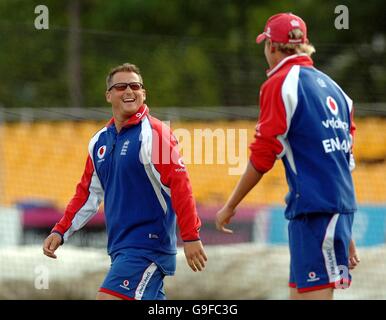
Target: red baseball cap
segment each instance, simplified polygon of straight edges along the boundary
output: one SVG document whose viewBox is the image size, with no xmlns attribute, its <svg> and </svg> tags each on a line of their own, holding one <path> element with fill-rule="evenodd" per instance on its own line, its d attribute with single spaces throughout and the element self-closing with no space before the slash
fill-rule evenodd
<svg viewBox="0 0 386 320">
<path fill-rule="evenodd" d="M 267 38 L 271 39 L 273 42 L 284 43 L 292 43 L 297 44 L 304 43 L 308 41 L 307 36 L 307 28 L 305 22 L 299 17 L 291 13 L 280 13 L 270 17 L 267 21 L 265 27 L 264 32 L 258 35 L 256 39 L 256 43 L 260 43 Z M 300 39 L 289 39 L 289 32 L 294 29 L 300 29 L 303 33 L 303 37 Z"/>
</svg>

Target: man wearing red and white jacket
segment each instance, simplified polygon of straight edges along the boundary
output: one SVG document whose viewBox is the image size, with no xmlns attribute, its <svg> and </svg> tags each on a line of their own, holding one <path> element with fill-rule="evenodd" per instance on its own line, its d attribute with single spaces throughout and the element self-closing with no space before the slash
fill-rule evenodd
<svg viewBox="0 0 386 320">
<path fill-rule="evenodd" d="M 352 278 L 348 271 L 360 263 L 352 237 L 352 226 L 356 203 L 354 188 L 351 171 L 354 167 L 354 159 L 352 153 L 353 136 L 355 128 L 353 120 L 353 102 L 336 83 L 328 76 L 314 67 L 310 56 L 316 49 L 308 42 L 306 23 L 299 17 L 290 13 L 280 13 L 269 18 L 263 32 L 256 39 L 257 43 L 265 42 L 264 53 L 270 68 L 267 73 L 268 79 L 262 86 L 260 92 L 260 115 L 256 130 L 255 139 L 250 146 L 251 153 L 249 163 L 246 170 L 226 204 L 217 214 L 216 225 L 220 231 L 228 233 L 233 231 L 224 227 L 235 214 L 236 207 L 245 196 L 273 166 L 277 158 L 282 160 L 285 168 L 289 191 L 286 197 L 285 217 L 289 220 L 290 276 L 290 299 L 333 299 L 333 288 L 348 287 Z"/>
<path fill-rule="evenodd" d="M 149 109 L 145 103 L 146 93 L 139 70 L 135 65 L 126 63 L 111 70 L 106 81 L 107 86 L 106 99 L 112 106 L 113 117 L 106 126 L 97 132 L 91 139 L 88 149 L 89 153 L 82 178 L 76 189 L 76 193 L 66 208 L 63 218 L 54 227 L 50 235 L 44 240 L 43 251 L 49 257 L 56 258 L 55 250 L 75 232 L 84 226 L 96 213 L 103 199 L 108 240 L 107 249 L 112 261 L 111 268 L 97 294 L 97 299 L 165 299 L 163 280 L 165 275 L 173 275 L 176 267 L 176 219 L 180 230 L 187 262 L 193 271 L 204 269 L 207 258 L 199 236 L 201 222 L 197 214 L 188 174 L 176 147 L 177 143 L 170 129 L 159 120 L 149 115 Z"/>
</svg>

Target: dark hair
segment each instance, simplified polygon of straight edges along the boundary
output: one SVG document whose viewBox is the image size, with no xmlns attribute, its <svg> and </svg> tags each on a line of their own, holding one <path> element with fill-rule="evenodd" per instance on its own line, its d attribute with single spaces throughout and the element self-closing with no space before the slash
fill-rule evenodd
<svg viewBox="0 0 386 320">
<path fill-rule="evenodd" d="M 117 66 L 111 69 L 109 73 L 106 78 L 106 84 L 107 90 L 112 84 L 112 79 L 114 75 L 115 74 L 119 72 L 132 72 L 136 73 L 139 77 L 141 82 L 143 83 L 143 80 L 139 69 L 136 65 L 129 63 L 124 63 L 124 64 Z"/>
</svg>

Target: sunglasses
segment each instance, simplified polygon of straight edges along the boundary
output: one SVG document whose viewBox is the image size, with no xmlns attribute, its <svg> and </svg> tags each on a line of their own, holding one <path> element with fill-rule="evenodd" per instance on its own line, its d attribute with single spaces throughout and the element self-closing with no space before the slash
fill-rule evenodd
<svg viewBox="0 0 386 320">
<path fill-rule="evenodd" d="M 113 88 L 117 90 L 118 91 L 123 91 L 127 89 L 127 87 L 130 87 L 131 90 L 136 91 L 141 89 L 144 87 L 142 83 L 136 82 L 132 82 L 128 83 L 117 83 L 109 87 L 108 91 L 112 90 Z"/>
</svg>

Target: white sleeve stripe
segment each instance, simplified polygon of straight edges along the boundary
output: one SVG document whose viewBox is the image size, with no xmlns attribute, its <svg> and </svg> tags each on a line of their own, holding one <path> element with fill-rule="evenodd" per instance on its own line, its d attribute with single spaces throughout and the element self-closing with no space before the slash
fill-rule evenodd
<svg viewBox="0 0 386 320">
<path fill-rule="evenodd" d="M 298 84 L 299 80 L 300 66 L 296 65 L 291 68 L 291 69 L 288 73 L 283 83 L 281 92 L 286 112 L 286 121 L 287 127 L 285 132 L 284 137 L 287 135 L 291 122 L 293 116 L 296 110 L 298 103 Z"/>
<path fill-rule="evenodd" d="M 155 167 L 152 161 L 151 162 L 152 156 L 151 158 L 152 152 L 152 147 L 153 139 L 152 132 L 152 128 L 148 119 L 147 118 L 142 122 L 146 122 L 146 124 L 145 124 L 149 133 L 151 137 L 151 141 L 150 145 L 146 146 L 149 148 L 150 153 L 149 164 L 150 162 L 152 172 L 156 178 L 158 182 L 162 188 L 168 196 L 171 196 L 171 192 L 170 188 L 165 185 L 161 182 L 161 178 L 160 174 Z M 161 148 L 165 146 L 160 145 L 159 147 Z"/>
<path fill-rule="evenodd" d="M 96 174 L 95 170 L 94 170 L 89 188 L 89 196 L 87 200 L 83 206 L 79 210 L 75 215 L 72 221 L 71 227 L 64 233 L 63 238 L 65 242 L 75 231 L 76 231 L 82 228 L 89 221 L 94 217 L 98 210 L 100 204 L 103 198 L 103 190 L 100 183 L 99 179 Z"/>
<path fill-rule="evenodd" d="M 283 136 L 279 136 L 278 139 L 281 143 L 283 146 L 283 151 L 276 157 L 279 159 L 285 155 L 291 168 L 296 175 L 297 173 L 297 171 L 294 160 L 293 155 L 292 149 L 287 138 L 283 138 Z"/>
<path fill-rule="evenodd" d="M 170 189 L 164 186 L 161 181 L 160 175 L 153 165 L 152 160 L 152 142 L 153 144 L 152 129 L 147 118 L 142 121 L 141 143 L 140 154 L 140 160 L 144 167 L 146 173 L 152 186 L 154 191 L 161 206 L 166 214 L 167 210 L 167 205 L 161 191 L 161 187 L 170 197 Z"/>
<path fill-rule="evenodd" d="M 300 65 L 294 65 L 288 73 L 283 83 L 281 93 L 286 113 L 286 130 L 284 134 L 277 137 L 277 138 L 283 147 L 283 151 L 277 155 L 278 160 L 284 156 L 286 156 L 291 168 L 296 175 L 297 171 L 295 164 L 293 156 L 292 149 L 287 138 L 287 136 L 291 123 L 292 119 L 297 107 L 298 103 L 298 85 L 299 81 Z"/>
</svg>

